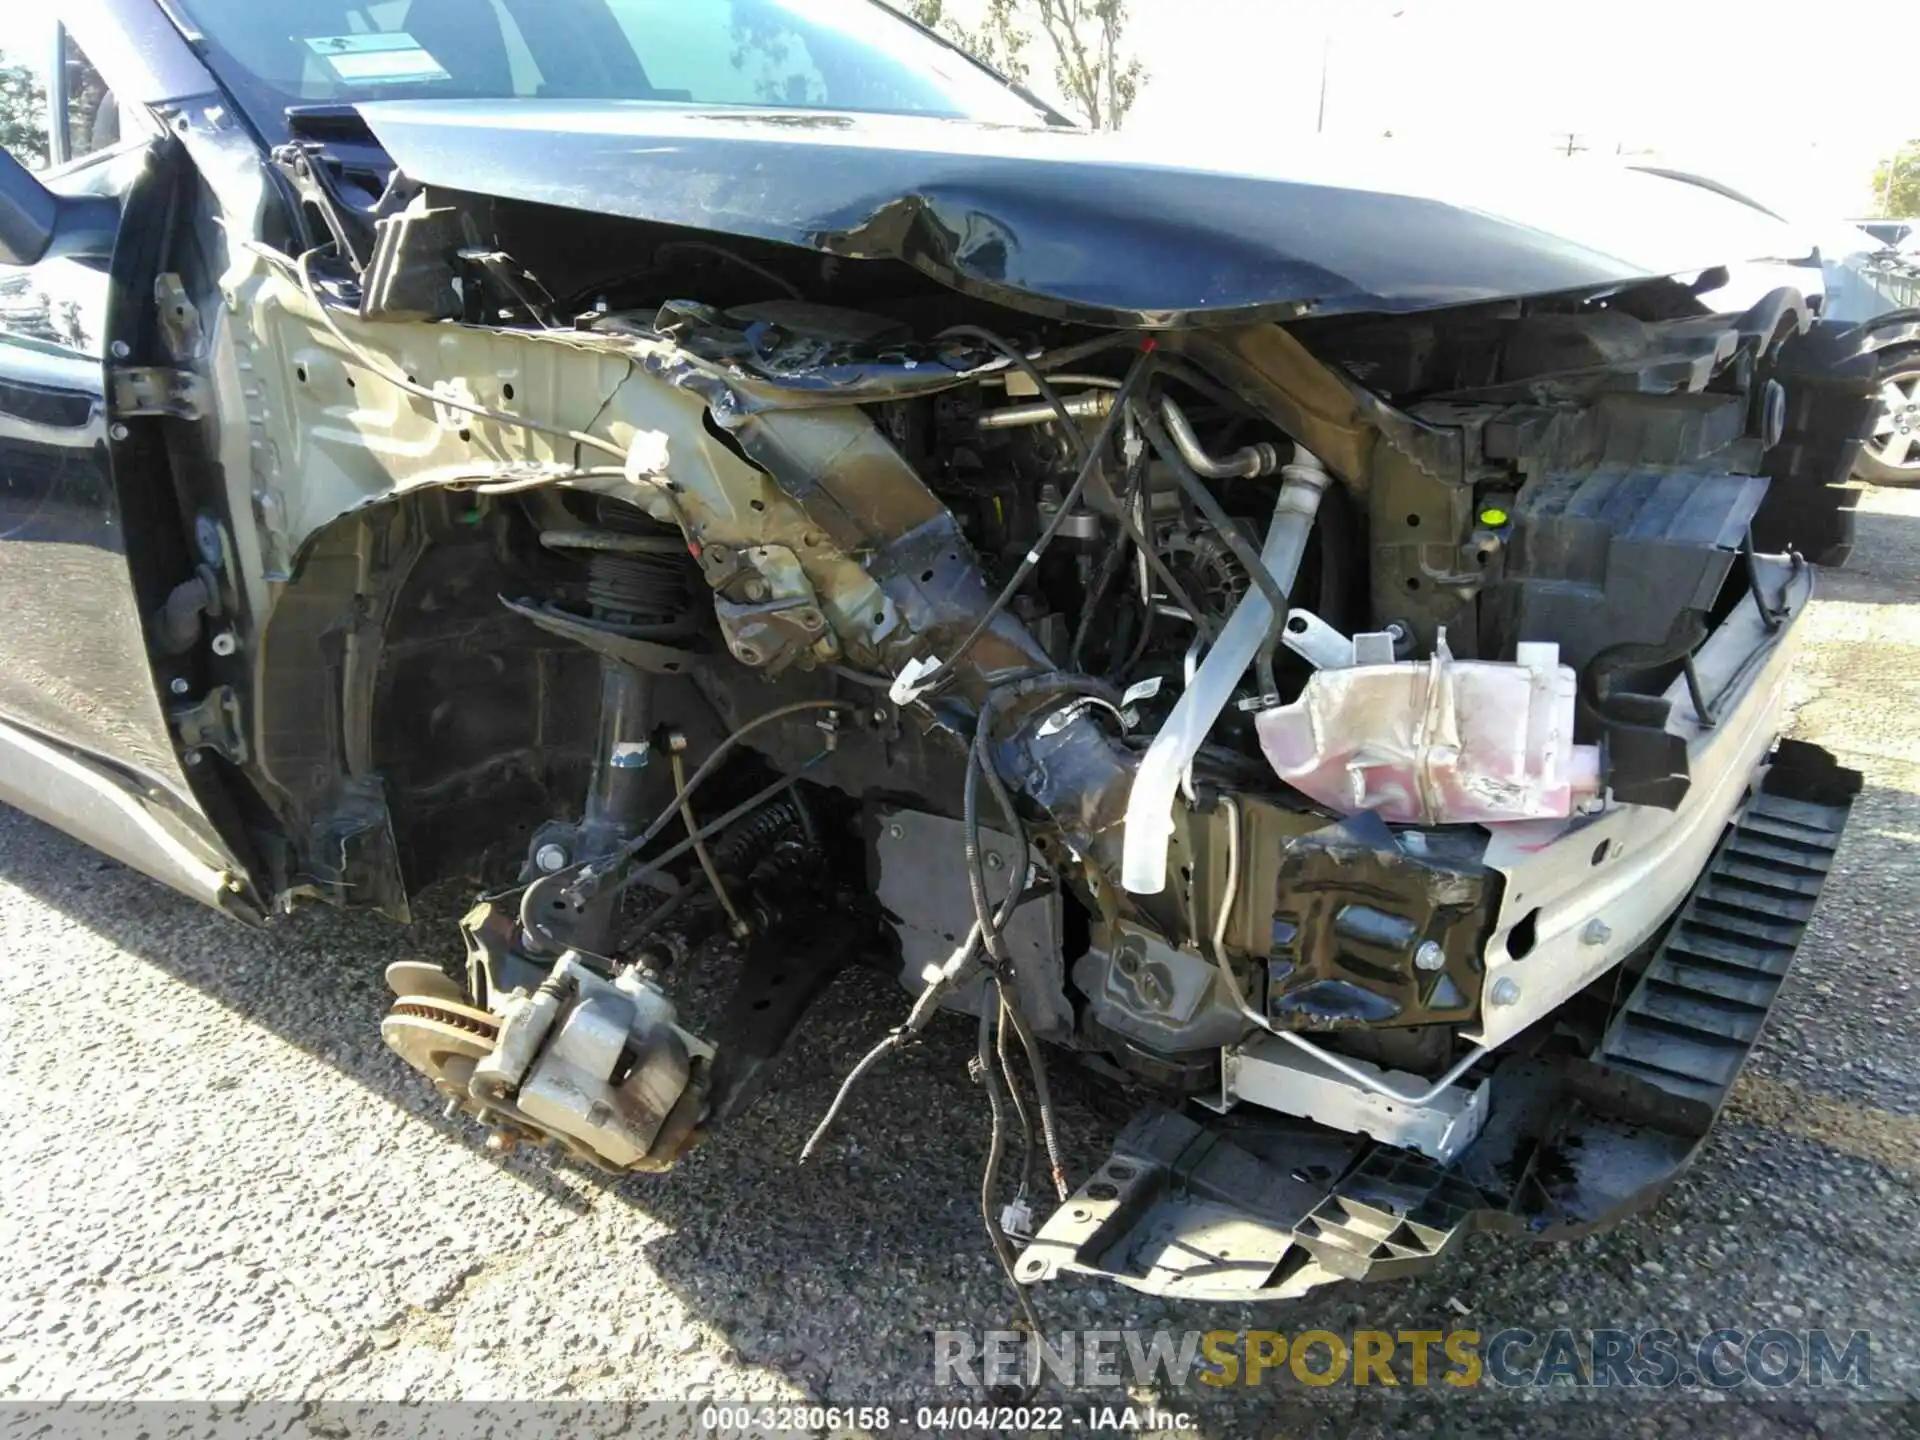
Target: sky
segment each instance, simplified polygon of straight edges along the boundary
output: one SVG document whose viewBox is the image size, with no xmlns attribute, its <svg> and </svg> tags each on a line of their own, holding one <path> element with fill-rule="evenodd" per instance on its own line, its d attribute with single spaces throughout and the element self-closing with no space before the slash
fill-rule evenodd
<svg viewBox="0 0 1920 1440">
<path fill-rule="evenodd" d="M 1281 145 L 1314 132 L 1326 56 L 1326 133 L 1347 138 L 1392 136 L 1428 148 L 1464 148 L 1480 154 L 1583 146 L 1587 155 L 1639 150 L 1714 175 L 1778 206 L 1815 216 L 1864 213 L 1875 162 L 1920 132 L 1920 85 L 1908 68 L 1877 63 L 1890 38 L 1885 0 L 1822 0 L 1817 6 L 1752 0 L 1615 0 L 1577 5 L 1558 0 L 1130 0 L 1130 42 L 1151 73 L 1128 125 L 1200 136 L 1220 126 L 1269 133 Z"/>
<path fill-rule="evenodd" d="M 1150 76 L 1127 126 L 1204 144 L 1226 130 L 1240 143 L 1313 144 L 1325 57 L 1325 131 L 1340 140 L 1392 140 L 1398 145 L 1458 153 L 1548 152 L 1571 144 L 1588 157 L 1629 151 L 1714 175 L 1787 213 L 1812 219 L 1867 213 L 1874 165 L 1904 140 L 1920 137 L 1920 83 L 1907 63 L 1882 64 L 1885 53 L 1904 54 L 1907 30 L 1884 0 L 1821 0 L 1818 5 L 1767 0 L 1611 0 L 1577 5 L 1561 0 L 1129 0 L 1129 47 L 1145 61 Z M 36 60 L 47 50 L 38 15 L 21 15 L 7 33 L 8 49 Z M 1045 94 L 1054 91 L 1047 65 L 1036 63 L 1033 84 Z M 948 0 L 962 19 L 976 15 L 983 0 Z"/>
</svg>

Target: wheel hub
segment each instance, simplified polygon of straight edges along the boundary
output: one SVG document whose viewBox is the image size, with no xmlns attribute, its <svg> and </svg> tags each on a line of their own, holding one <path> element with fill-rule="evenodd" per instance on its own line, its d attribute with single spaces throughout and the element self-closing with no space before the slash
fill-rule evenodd
<svg viewBox="0 0 1920 1440">
<path fill-rule="evenodd" d="M 1880 405 L 1866 451 L 1878 464 L 1894 469 L 1920 471 L 1920 372 L 1889 376 L 1881 382 Z"/>
</svg>

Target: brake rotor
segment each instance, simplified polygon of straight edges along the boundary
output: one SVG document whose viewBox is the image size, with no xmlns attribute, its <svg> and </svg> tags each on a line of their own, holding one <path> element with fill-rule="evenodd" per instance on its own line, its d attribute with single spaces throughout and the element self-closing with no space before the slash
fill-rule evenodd
<svg viewBox="0 0 1920 1440">
<path fill-rule="evenodd" d="M 474 1066 L 493 1050 L 499 1034 L 499 1022 L 496 1016 L 470 1005 L 430 995 L 406 995 L 396 999 L 381 1027 L 382 1037 L 399 1056 L 430 1079 L 438 1091 L 449 1098 L 465 1101 Z"/>
<path fill-rule="evenodd" d="M 385 972 L 388 986 L 396 996 L 404 998 L 429 997 L 465 1004 L 467 997 L 465 991 L 437 965 L 424 960 L 402 960 L 390 963 Z"/>
</svg>

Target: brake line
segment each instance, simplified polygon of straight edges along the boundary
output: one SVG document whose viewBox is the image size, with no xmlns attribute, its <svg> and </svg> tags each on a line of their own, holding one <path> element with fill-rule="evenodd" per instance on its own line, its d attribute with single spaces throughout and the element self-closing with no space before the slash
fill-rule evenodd
<svg viewBox="0 0 1920 1440">
<path fill-rule="evenodd" d="M 679 796 L 679 810 L 696 858 L 732 928 L 736 938 L 744 936 L 749 928 L 736 907 L 715 865 L 695 818 L 688 790 L 681 751 L 669 744 L 669 760 L 673 783 Z M 678 742 L 682 739 L 676 734 L 673 741 Z"/>
</svg>

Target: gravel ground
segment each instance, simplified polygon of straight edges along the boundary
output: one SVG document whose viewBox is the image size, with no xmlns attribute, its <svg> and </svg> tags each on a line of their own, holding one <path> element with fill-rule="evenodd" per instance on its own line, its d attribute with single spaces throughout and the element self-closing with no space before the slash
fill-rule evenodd
<svg viewBox="0 0 1920 1440">
<path fill-rule="evenodd" d="M 473 1130 L 443 1122 L 419 1081 L 380 1044 L 384 964 L 403 955 L 452 959 L 451 898 L 410 930 L 319 911 L 256 933 L 228 923 L 24 816 L 0 809 L 0 1107 L 14 1118 L 0 1133 L 0 1398 L 303 1400 L 306 1430 L 336 1436 L 335 1409 L 385 1399 L 523 1401 L 812 1397 L 833 1402 L 968 1398 L 933 1388 L 931 1331 L 1006 1326 L 1011 1303 L 981 1238 L 975 1208 L 984 1106 L 963 1075 L 972 1026 L 942 1021 L 918 1065 L 895 1065 L 858 1095 L 822 1162 L 796 1168 L 797 1148 L 848 1066 L 903 1010 L 898 991 L 868 974 L 843 977 L 820 1005 L 770 1100 L 667 1177 L 614 1183 L 530 1157 L 485 1155 Z M 1279 1310 L 1170 1305 L 1086 1283 L 1041 1289 L 1048 1325 L 1092 1329 L 1579 1327 L 1859 1327 L 1874 1332 L 1874 1403 L 1737 1405 L 1717 1396 L 1486 1396 L 1345 1386 L 1161 1393 L 1206 1435 L 1856 1435 L 1920 1433 L 1920 1011 L 1911 961 L 1920 939 L 1920 491 L 1870 494 L 1855 567 L 1827 579 L 1810 626 L 1797 733 L 1834 748 L 1869 776 L 1834 876 L 1769 1032 L 1699 1163 L 1656 1211 L 1572 1247 L 1474 1240 L 1422 1280 L 1329 1289 Z M 1068 1080 L 1062 1116 L 1085 1165 L 1120 1119 Z M 1064 1398 L 1125 1403 L 1114 1391 Z"/>
</svg>

